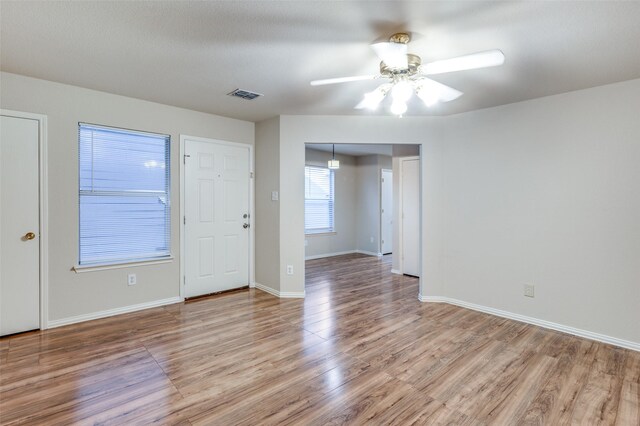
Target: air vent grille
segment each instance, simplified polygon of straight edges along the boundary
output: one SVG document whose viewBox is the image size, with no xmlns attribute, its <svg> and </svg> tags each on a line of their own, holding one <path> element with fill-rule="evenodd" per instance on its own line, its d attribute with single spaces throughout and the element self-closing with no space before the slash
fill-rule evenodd
<svg viewBox="0 0 640 426">
<path fill-rule="evenodd" d="M 231 92 L 227 94 L 230 96 L 237 97 L 248 100 L 252 100 L 262 96 L 264 95 L 240 89 L 236 89 Z"/>
</svg>

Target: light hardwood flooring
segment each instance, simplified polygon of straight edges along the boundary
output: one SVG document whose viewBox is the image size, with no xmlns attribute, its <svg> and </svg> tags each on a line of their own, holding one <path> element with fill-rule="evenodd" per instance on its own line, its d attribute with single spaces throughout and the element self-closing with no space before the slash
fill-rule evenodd
<svg viewBox="0 0 640 426">
<path fill-rule="evenodd" d="M 307 262 L 307 297 L 303 300 L 283 300 L 255 289 L 53 329 L 0 339 L 0 424 L 141 424 L 264 425 L 389 424 L 515 425 L 600 424 L 640 425 L 640 353 L 631 351 L 444 304 L 419 303 L 417 279 L 390 274 L 390 258 L 380 259 L 357 254 Z"/>
</svg>

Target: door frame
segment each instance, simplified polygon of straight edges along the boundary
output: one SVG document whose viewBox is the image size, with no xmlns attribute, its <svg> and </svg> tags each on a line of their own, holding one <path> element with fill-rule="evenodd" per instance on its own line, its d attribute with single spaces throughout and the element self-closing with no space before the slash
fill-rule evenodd
<svg viewBox="0 0 640 426">
<path fill-rule="evenodd" d="M 248 249 L 249 253 L 249 285 L 251 288 L 255 287 L 255 244 L 254 215 L 255 217 L 254 205 L 255 177 L 254 164 L 254 147 L 250 144 L 241 143 L 201 137 L 190 136 L 181 134 L 180 137 L 180 173 L 180 219 L 180 259 L 179 264 L 180 268 L 179 289 L 179 296 L 183 301 L 185 297 L 185 262 L 184 258 L 185 248 L 185 225 L 184 221 L 185 213 L 185 165 L 184 158 L 186 141 L 189 140 L 227 146 L 231 146 L 248 149 L 249 153 L 249 222 L 251 226 L 249 228 L 249 245 Z"/>
<path fill-rule="evenodd" d="M 381 168 L 380 171 L 380 195 L 379 193 L 380 201 L 379 224 L 379 229 L 380 227 L 379 234 L 380 235 L 379 242 L 379 248 L 378 252 L 382 255 L 384 255 L 382 244 L 383 231 L 382 210 L 382 200 L 383 188 L 382 181 L 384 172 L 392 173 L 391 174 L 393 178 L 393 169 Z M 392 188 L 392 195 L 391 204 L 393 208 L 393 186 Z M 393 255 L 393 238 L 391 242 L 392 250 Z M 392 233 L 393 231 L 393 225 L 392 227 Z"/>
<path fill-rule="evenodd" d="M 38 114 L 4 109 L 0 109 L 0 115 L 11 117 L 34 120 L 38 122 L 38 131 L 39 135 L 38 146 L 39 155 L 38 162 L 39 184 L 39 284 L 39 301 L 40 329 L 44 330 L 48 328 L 48 302 L 49 296 L 48 292 L 49 286 L 48 261 L 49 256 L 48 249 L 48 187 L 47 146 L 47 116 L 42 114 Z"/>
<path fill-rule="evenodd" d="M 393 178 L 398 180 L 398 189 L 399 211 L 397 216 L 399 233 L 398 238 L 399 274 L 404 274 L 404 268 L 403 231 L 404 230 L 403 203 L 403 170 L 405 161 L 413 161 L 418 160 L 419 168 L 419 173 L 421 170 L 421 156 L 412 156 L 408 157 L 402 157 L 399 159 L 398 176 Z M 420 229 L 422 227 L 422 191 L 421 189 L 422 185 L 420 174 L 418 178 L 420 195 L 419 206 Z M 419 267 L 421 275 L 420 277 L 422 280 L 422 238 L 420 238 L 420 245 L 421 249 L 419 254 L 420 258 Z"/>
</svg>

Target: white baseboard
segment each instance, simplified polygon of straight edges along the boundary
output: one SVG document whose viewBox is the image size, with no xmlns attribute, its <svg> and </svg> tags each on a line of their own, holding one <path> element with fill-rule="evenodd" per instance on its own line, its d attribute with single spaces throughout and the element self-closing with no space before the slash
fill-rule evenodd
<svg viewBox="0 0 640 426">
<path fill-rule="evenodd" d="M 394 269 L 391 269 L 391 273 L 393 274 L 402 275 L 402 272 L 398 270 Z"/>
<path fill-rule="evenodd" d="M 276 297 L 281 298 L 305 298 L 305 292 L 281 292 L 265 285 L 255 282 L 255 288 L 270 294 Z"/>
<path fill-rule="evenodd" d="M 357 250 L 354 252 L 361 254 L 373 256 L 380 257 L 382 256 L 382 253 L 378 253 L 361 250 Z"/>
<path fill-rule="evenodd" d="M 439 296 L 427 296 L 419 295 L 420 302 L 446 303 L 501 317 L 538 326 L 545 328 L 570 334 L 580 337 L 636 351 L 640 351 L 640 343 L 630 341 L 564 325 L 544 320 L 480 305 L 475 304 L 451 298 Z"/>
<path fill-rule="evenodd" d="M 133 305 L 96 312 L 55 320 L 48 321 L 48 328 L 53 328 L 78 323 L 103 318 L 109 317 L 120 314 L 129 313 L 151 308 L 172 304 L 181 302 L 184 300 L 179 297 L 175 297 L 171 298 L 159 300 Z"/>
<path fill-rule="evenodd" d="M 348 251 L 336 252 L 332 253 L 328 253 L 316 255 L 307 256 L 306 255 L 305 260 L 311 260 L 330 257 L 343 255 L 356 253 L 358 251 L 354 250 L 350 250 Z"/>
</svg>

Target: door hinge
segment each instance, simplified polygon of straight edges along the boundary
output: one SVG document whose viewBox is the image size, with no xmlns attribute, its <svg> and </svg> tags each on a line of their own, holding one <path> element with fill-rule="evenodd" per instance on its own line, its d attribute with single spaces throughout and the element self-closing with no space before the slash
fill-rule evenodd
<svg viewBox="0 0 640 426">
<path fill-rule="evenodd" d="M 183 216 L 183 224 L 187 225 L 186 224 L 186 216 Z"/>
<path fill-rule="evenodd" d="M 249 178 L 252 179 L 254 178 L 254 172 L 250 172 L 249 174 Z"/>
<path fill-rule="evenodd" d="M 190 157 L 190 155 L 184 154 L 183 159 L 183 164 L 186 164 L 186 158 L 189 157 Z"/>
</svg>

